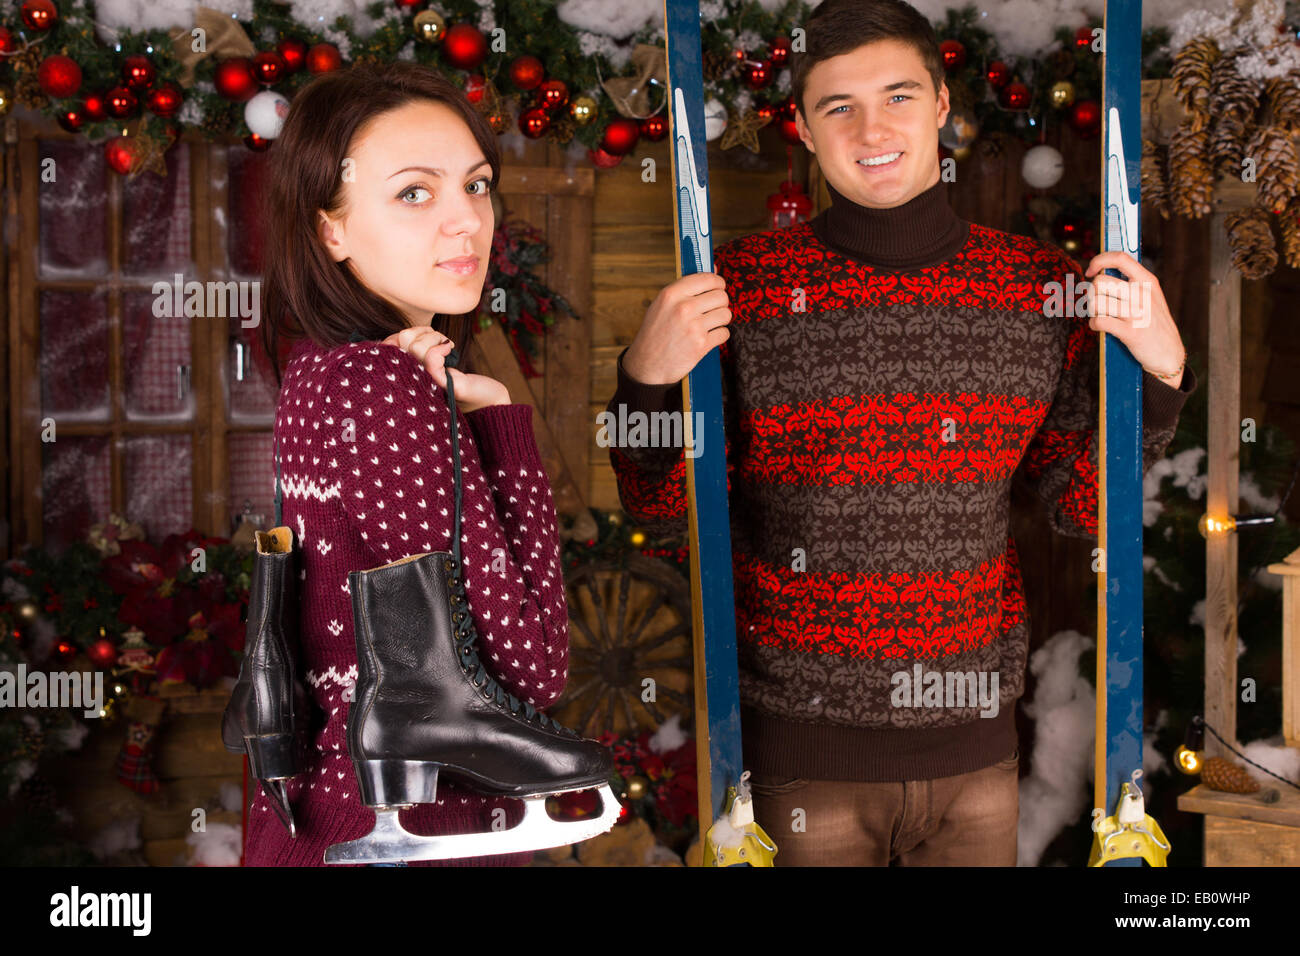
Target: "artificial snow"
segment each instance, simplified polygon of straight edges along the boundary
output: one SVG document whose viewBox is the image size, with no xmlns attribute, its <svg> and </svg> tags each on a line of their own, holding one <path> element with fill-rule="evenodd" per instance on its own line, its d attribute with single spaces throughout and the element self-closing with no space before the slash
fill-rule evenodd
<svg viewBox="0 0 1300 956">
<path fill-rule="evenodd" d="M 191 866 L 213 866 L 234 867 L 239 865 L 241 840 L 240 827 L 231 824 L 208 822 L 204 832 L 193 832 L 186 836 L 186 843 L 191 849 Z"/>
<path fill-rule="evenodd" d="M 1033 700 L 1024 704 L 1025 713 L 1036 721 L 1030 774 L 1021 780 L 1019 797 L 1018 862 L 1020 866 L 1037 866 L 1045 849 L 1065 827 L 1083 818 L 1090 799 L 1088 785 L 1093 761 L 1095 728 L 1095 698 L 1092 686 L 1079 672 L 1079 657 L 1094 645 L 1093 639 L 1071 629 L 1054 634 L 1030 659 L 1029 670 L 1038 678 Z"/>
</svg>

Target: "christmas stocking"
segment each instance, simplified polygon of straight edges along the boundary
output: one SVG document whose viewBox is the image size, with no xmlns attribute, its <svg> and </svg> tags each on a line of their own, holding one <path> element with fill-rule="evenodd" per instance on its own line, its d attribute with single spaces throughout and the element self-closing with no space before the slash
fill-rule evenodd
<svg viewBox="0 0 1300 956">
<path fill-rule="evenodd" d="M 149 794 L 157 791 L 160 785 L 153 768 L 154 737 L 162 716 L 165 704 L 160 697 L 135 696 L 130 699 L 125 709 L 128 720 L 126 737 L 119 753 L 116 765 L 118 779 L 126 786 L 140 793 Z"/>
</svg>

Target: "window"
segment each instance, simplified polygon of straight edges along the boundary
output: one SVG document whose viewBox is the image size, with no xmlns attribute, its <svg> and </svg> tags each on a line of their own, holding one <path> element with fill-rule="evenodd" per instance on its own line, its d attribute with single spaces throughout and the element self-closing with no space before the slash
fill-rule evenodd
<svg viewBox="0 0 1300 956">
<path fill-rule="evenodd" d="M 241 285 L 245 303 L 260 294 L 261 226 L 268 155 L 187 134 L 165 154 L 166 176 L 145 172 L 130 180 L 109 169 L 101 145 L 64 133 L 51 123 L 9 120 L 6 126 L 6 201 L 15 226 L 8 235 L 11 333 L 10 502 L 12 550 L 30 542 L 58 548 L 76 539 L 114 510 L 143 525 L 151 539 L 194 526 L 209 534 L 228 536 L 244 507 L 270 521 L 273 514 L 272 425 L 276 391 L 269 364 L 254 344 L 261 330 L 231 311 L 229 293 Z M 175 313 L 195 289 L 201 282 L 204 315 Z"/>
</svg>

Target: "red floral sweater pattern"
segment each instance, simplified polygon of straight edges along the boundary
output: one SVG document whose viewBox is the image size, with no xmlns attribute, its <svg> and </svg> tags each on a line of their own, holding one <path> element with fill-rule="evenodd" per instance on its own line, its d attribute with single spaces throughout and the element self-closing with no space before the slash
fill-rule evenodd
<svg viewBox="0 0 1300 956">
<path fill-rule="evenodd" d="M 1053 246 L 974 224 L 958 252 L 934 266 L 898 271 L 874 267 L 825 246 L 807 223 L 732 240 L 715 251 L 715 269 L 726 281 L 733 317 L 721 354 L 742 710 L 746 717 L 746 761 L 750 770 L 827 779 L 928 779 L 978 769 L 1006 756 L 1014 745 L 1013 706 L 1022 691 L 1029 626 L 1018 559 L 1008 520 L 1011 481 L 1021 476 L 1041 499 L 1053 530 L 1072 537 L 1097 537 L 1098 336 L 1084 315 L 1049 316 L 1045 287 L 1084 277 L 1079 265 Z M 635 520 L 655 532 L 684 533 L 687 522 L 685 461 L 680 447 L 610 447 L 622 503 Z M 917 709 L 890 706 L 891 675 L 918 662 L 930 670 L 998 672 L 1001 708 L 996 720 L 980 720 L 978 706 Z M 1188 368 L 1180 390 L 1144 373 L 1144 470 L 1162 455 L 1196 379 Z M 680 386 L 639 384 L 621 366 L 618 389 L 606 408 L 612 413 L 681 410 Z"/>
</svg>

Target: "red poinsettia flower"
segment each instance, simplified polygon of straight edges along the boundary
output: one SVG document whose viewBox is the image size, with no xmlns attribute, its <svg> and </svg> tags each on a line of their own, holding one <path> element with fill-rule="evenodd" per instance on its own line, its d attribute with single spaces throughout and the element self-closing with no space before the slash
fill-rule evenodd
<svg viewBox="0 0 1300 956">
<path fill-rule="evenodd" d="M 102 564 L 102 578 L 117 594 L 126 594 L 134 590 L 155 588 L 164 578 L 160 555 L 154 547 L 146 542 L 137 540 L 130 540 L 121 542 L 121 552 L 105 560 Z"/>
<path fill-rule="evenodd" d="M 231 651 L 242 645 L 243 636 L 239 620 L 239 609 L 237 605 L 225 604 L 211 607 L 206 611 L 196 611 L 187 620 L 188 629 L 183 640 L 175 641 L 160 652 L 156 665 L 157 678 L 161 683 L 184 682 L 202 688 L 210 686 L 223 676 L 236 674 L 237 670 Z"/>
</svg>

